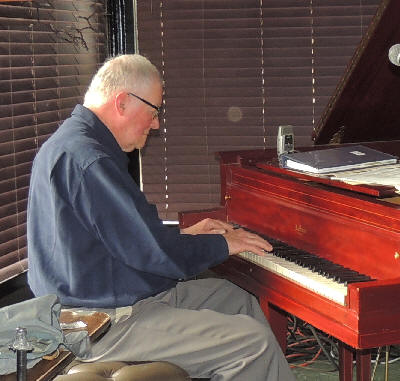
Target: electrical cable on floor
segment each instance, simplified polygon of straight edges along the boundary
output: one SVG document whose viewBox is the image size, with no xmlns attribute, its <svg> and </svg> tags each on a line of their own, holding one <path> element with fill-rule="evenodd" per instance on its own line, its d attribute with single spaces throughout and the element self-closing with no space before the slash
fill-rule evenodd
<svg viewBox="0 0 400 381">
<path fill-rule="evenodd" d="M 332 371 L 337 371 L 338 367 L 337 361 L 332 354 L 337 353 L 337 343 L 330 337 L 324 334 L 310 325 L 291 315 L 289 318 L 287 342 L 287 347 L 286 358 L 291 366 L 300 367 L 304 367 L 314 363 L 322 354 L 333 364 L 334 368 Z"/>
<path fill-rule="evenodd" d="M 385 381 L 388 381 L 388 377 L 389 371 L 388 367 L 389 363 L 389 356 L 390 346 L 386 345 L 386 354 L 385 358 L 386 356 L 385 367 Z"/>
<path fill-rule="evenodd" d="M 374 366 L 372 372 L 371 377 L 371 381 L 373 381 L 375 378 L 375 376 L 378 364 L 379 364 L 379 360 L 381 352 L 381 347 L 379 347 L 377 353 Z"/>
<path fill-rule="evenodd" d="M 309 327 L 318 343 L 326 357 L 334 366 L 337 369 L 335 370 L 339 370 L 339 366 L 332 356 L 329 354 L 333 352 L 328 353 L 327 349 L 326 349 L 324 344 L 323 344 L 321 339 L 322 337 L 322 335 L 320 339 L 320 333 L 317 333 L 316 329 L 313 326 L 309 325 Z"/>
<path fill-rule="evenodd" d="M 339 344 L 338 340 L 307 323 L 299 319 L 292 315 L 288 315 L 288 320 L 287 343 L 286 357 L 291 367 L 305 367 L 314 364 L 316 360 L 322 357 L 326 358 L 334 367 L 330 370 L 324 370 L 328 372 L 337 372 L 339 369 Z M 373 380 L 379 364 L 383 364 L 385 368 L 386 379 L 388 380 L 389 364 L 400 360 L 400 346 L 387 346 L 385 359 L 381 359 L 382 348 L 375 348 L 371 350 L 371 363 L 374 364 L 371 375 Z M 314 370 L 319 371 L 319 369 Z"/>
</svg>

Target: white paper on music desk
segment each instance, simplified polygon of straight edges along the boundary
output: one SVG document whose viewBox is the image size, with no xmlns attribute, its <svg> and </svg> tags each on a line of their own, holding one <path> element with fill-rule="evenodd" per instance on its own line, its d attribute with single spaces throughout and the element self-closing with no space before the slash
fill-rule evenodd
<svg viewBox="0 0 400 381">
<path fill-rule="evenodd" d="M 337 180 L 345 182 L 351 184 L 360 184 L 383 185 L 387 185 L 395 187 L 400 192 L 400 163 L 396 164 L 391 164 L 354 170 L 352 170 L 332 173 L 328 174 L 332 180 Z"/>
</svg>

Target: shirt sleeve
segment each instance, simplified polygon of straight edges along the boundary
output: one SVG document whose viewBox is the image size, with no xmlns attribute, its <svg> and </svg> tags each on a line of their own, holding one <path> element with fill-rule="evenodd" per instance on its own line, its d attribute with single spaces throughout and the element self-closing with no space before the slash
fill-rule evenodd
<svg viewBox="0 0 400 381">
<path fill-rule="evenodd" d="M 103 157 L 92 163 L 84 172 L 73 203 L 80 218 L 88 230 L 89 234 L 93 234 L 99 240 L 113 257 L 138 270 L 174 279 L 184 279 L 197 274 L 212 266 L 220 263 L 228 258 L 228 249 L 226 241 L 222 235 L 213 234 L 201 235 L 194 235 L 180 234 L 179 229 L 165 226 L 159 218 L 156 207 L 148 203 L 145 197 L 131 177 L 110 158 Z"/>
</svg>

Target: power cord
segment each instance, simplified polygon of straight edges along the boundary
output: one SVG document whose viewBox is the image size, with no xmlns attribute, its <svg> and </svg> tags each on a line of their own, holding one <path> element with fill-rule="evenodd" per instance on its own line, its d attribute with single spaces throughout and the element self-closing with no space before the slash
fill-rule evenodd
<svg viewBox="0 0 400 381">
<path fill-rule="evenodd" d="M 332 369 L 327 371 L 335 372 L 339 370 L 339 343 L 337 339 L 319 330 L 308 323 L 303 321 L 292 315 L 288 315 L 288 320 L 287 343 L 286 358 L 291 367 L 305 367 L 311 365 L 322 356 L 326 358 L 332 366 Z M 371 377 L 373 381 L 378 364 L 385 364 L 386 379 L 388 372 L 388 365 L 400 360 L 400 346 L 392 346 L 394 345 L 372 349 L 371 354 L 371 364 L 374 364 Z M 386 356 L 381 356 L 382 350 L 385 350 Z"/>
</svg>

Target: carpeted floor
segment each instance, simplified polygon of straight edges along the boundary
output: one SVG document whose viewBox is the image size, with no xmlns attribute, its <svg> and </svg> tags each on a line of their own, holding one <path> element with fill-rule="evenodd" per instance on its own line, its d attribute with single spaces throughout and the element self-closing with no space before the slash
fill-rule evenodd
<svg viewBox="0 0 400 381">
<path fill-rule="evenodd" d="M 317 329 L 309 324 L 289 314 L 288 319 L 288 331 L 286 357 L 293 370 L 297 380 L 301 381 L 305 380 L 310 381 L 318 380 L 325 381 L 339 381 L 338 340 Z M 378 349 L 373 349 L 371 353 L 371 378 L 375 381 L 400 381 L 400 345 L 388 347 L 388 352 L 385 347 Z M 356 371 L 354 368 L 354 380 L 357 380 Z"/>
<path fill-rule="evenodd" d="M 302 362 L 297 363 L 300 366 L 292 366 L 293 371 L 298 381 L 339 381 L 339 376 L 338 371 L 334 370 L 332 363 L 321 356 L 321 358 L 304 367 Z M 387 369 L 387 379 L 386 374 L 385 353 L 382 353 L 382 360 L 376 368 L 374 378 L 370 377 L 372 381 L 400 381 L 400 359 L 394 358 L 391 355 Z M 375 366 L 373 362 L 371 365 L 372 374 Z M 354 375 L 354 380 L 356 380 L 356 375 Z"/>
</svg>

